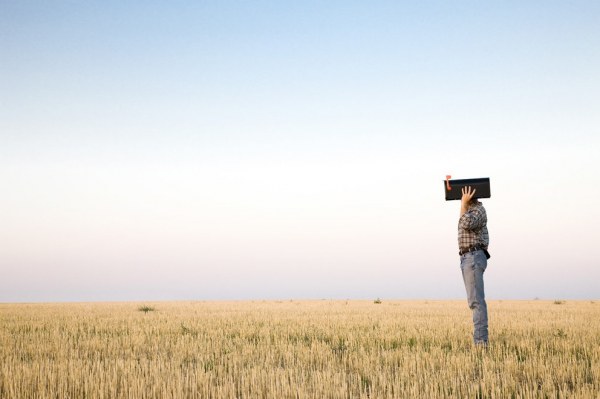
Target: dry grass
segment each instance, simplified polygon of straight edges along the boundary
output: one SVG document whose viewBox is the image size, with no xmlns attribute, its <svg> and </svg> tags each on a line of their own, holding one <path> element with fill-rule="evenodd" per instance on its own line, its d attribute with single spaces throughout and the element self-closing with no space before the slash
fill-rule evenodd
<svg viewBox="0 0 600 399">
<path fill-rule="evenodd" d="M 142 312 L 138 303 L 57 304 L 0 304 L 0 398 L 416 398 L 457 397 L 516 398 L 600 397 L 600 303 L 568 301 L 557 306 L 551 301 L 490 301 L 490 346 L 487 351 L 476 350 L 471 343 L 470 313 L 464 301 L 384 301 L 377 305 L 370 301 L 324 301 L 312 301 L 143 303 L 155 311 Z"/>
</svg>

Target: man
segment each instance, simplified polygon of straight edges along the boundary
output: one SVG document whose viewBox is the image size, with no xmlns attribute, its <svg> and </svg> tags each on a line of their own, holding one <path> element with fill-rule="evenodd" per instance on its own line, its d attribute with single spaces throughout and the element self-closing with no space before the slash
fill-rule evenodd
<svg viewBox="0 0 600 399">
<path fill-rule="evenodd" d="M 488 340 L 488 320 L 484 289 L 483 275 L 487 266 L 489 238 L 487 227 L 487 216 L 483 205 L 474 196 L 476 190 L 465 186 L 462 191 L 460 218 L 458 225 L 458 243 L 462 274 L 467 294 L 468 304 L 473 313 L 474 332 L 473 337 L 475 345 L 487 346 Z"/>
</svg>

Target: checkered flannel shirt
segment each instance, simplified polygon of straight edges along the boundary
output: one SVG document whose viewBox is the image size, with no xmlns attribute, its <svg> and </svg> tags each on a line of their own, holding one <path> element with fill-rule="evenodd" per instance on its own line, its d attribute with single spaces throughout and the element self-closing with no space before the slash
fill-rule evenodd
<svg viewBox="0 0 600 399">
<path fill-rule="evenodd" d="M 480 246 L 487 249 L 489 244 L 489 237 L 487 227 L 487 217 L 485 209 L 481 202 L 477 201 L 469 206 L 468 210 L 460 217 L 458 225 L 458 240 L 459 250 Z"/>
</svg>

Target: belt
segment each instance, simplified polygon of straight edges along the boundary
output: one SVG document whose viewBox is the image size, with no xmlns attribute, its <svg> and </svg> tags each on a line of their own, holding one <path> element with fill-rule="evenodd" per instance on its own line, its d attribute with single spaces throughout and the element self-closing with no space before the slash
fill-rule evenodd
<svg viewBox="0 0 600 399">
<path fill-rule="evenodd" d="M 483 250 L 485 248 L 482 246 L 479 245 L 475 246 L 459 250 L 459 255 L 461 255 L 461 256 L 467 253 L 474 252 L 479 250 Z"/>
</svg>

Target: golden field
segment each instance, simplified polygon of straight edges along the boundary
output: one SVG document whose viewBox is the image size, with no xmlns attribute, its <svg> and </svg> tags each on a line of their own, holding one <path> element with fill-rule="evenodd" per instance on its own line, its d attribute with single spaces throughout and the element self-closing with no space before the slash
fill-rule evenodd
<svg viewBox="0 0 600 399">
<path fill-rule="evenodd" d="M 490 345 L 487 350 L 475 349 L 471 342 L 471 315 L 465 301 L 369 301 L 284 301 L 29 304 L 0 304 L 0 398 L 440 398 L 445 397 L 468 398 L 600 398 L 600 304 L 592 301 L 489 301 Z M 155 309 L 147 312 L 139 311 L 142 305 Z"/>
</svg>

